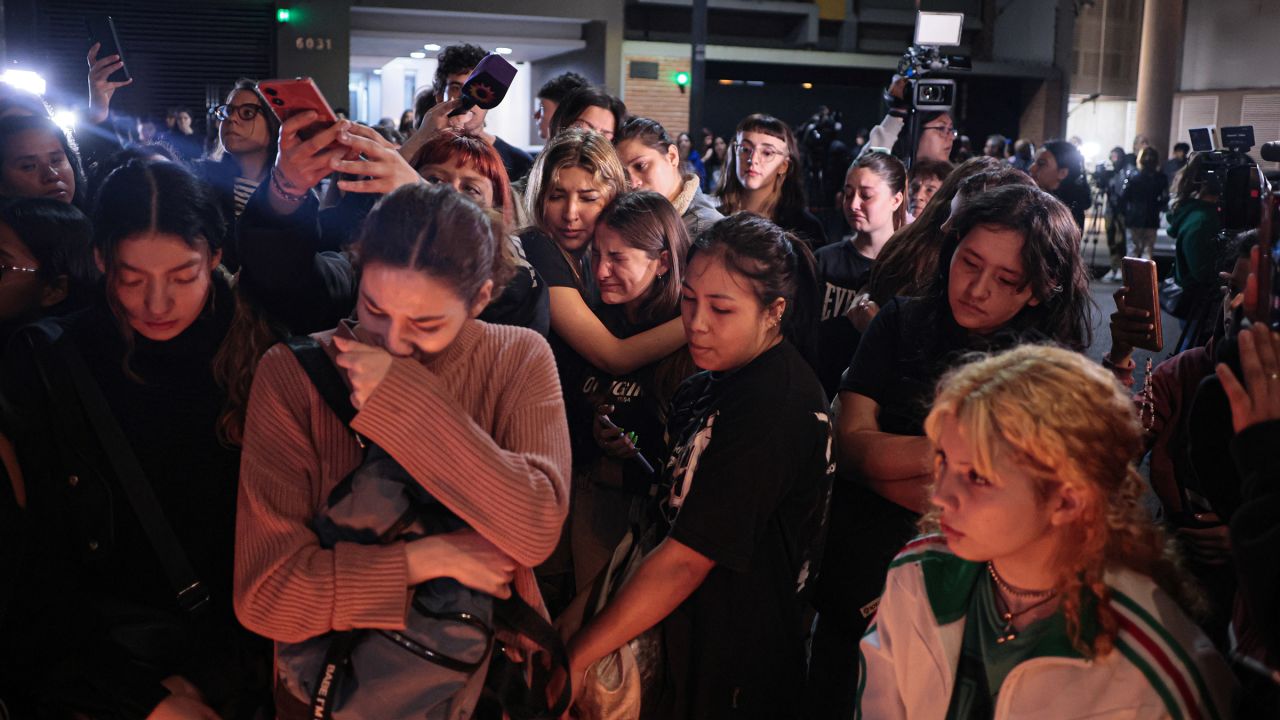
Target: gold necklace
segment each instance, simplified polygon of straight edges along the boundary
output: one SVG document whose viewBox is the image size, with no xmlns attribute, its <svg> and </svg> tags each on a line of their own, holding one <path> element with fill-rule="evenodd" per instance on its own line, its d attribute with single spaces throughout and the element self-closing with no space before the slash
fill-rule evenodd
<svg viewBox="0 0 1280 720">
<path fill-rule="evenodd" d="M 1011 610 L 997 586 L 994 594 L 1000 619 L 1004 624 L 996 638 L 997 645 L 1002 645 L 1007 642 L 1015 640 L 1018 636 L 1018 631 L 1012 626 L 1015 619 L 1053 600 L 1056 596 L 1056 591 L 1050 591 L 1049 595 L 1027 607 L 1015 612 Z"/>
</svg>

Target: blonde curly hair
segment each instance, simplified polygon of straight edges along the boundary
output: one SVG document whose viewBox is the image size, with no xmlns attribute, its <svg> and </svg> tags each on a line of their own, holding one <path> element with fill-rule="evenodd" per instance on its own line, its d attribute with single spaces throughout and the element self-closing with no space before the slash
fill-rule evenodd
<svg viewBox="0 0 1280 720">
<path fill-rule="evenodd" d="M 1000 476 L 1000 465 L 1013 462 L 1035 479 L 1037 496 L 1046 502 L 1060 486 L 1072 486 L 1082 504 L 1078 520 L 1055 531 L 1062 534 L 1053 563 L 1057 570 L 1056 583 L 1072 644 L 1087 657 L 1105 656 L 1113 647 L 1118 625 L 1104 578 L 1106 567 L 1123 566 L 1150 577 L 1192 615 L 1202 612 L 1204 603 L 1180 567 L 1174 544 L 1139 504 L 1145 486 L 1132 461 L 1140 454 L 1142 430 L 1134 404 L 1109 371 L 1076 352 L 1043 345 L 1026 345 L 955 368 L 941 380 L 935 402 L 925 424 L 926 433 L 936 445 L 945 420 L 954 418 L 971 443 L 975 469 L 983 475 Z M 1098 633 L 1089 644 L 1081 635 L 1082 599 L 1086 588 L 1094 598 Z M 936 510 L 924 518 L 922 526 L 935 531 L 938 520 Z"/>
</svg>

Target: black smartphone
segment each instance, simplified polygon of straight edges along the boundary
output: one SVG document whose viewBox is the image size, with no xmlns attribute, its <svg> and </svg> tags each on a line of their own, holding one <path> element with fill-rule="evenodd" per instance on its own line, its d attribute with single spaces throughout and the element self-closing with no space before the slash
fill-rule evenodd
<svg viewBox="0 0 1280 720">
<path fill-rule="evenodd" d="M 121 68 L 113 72 L 107 79 L 112 82 L 124 82 L 131 79 L 123 51 L 120 45 L 113 18 L 107 14 L 99 13 L 91 13 L 85 16 L 85 22 L 90 44 L 98 43 L 100 47 L 97 54 L 98 59 L 113 55 L 118 55 L 124 64 Z"/>
</svg>

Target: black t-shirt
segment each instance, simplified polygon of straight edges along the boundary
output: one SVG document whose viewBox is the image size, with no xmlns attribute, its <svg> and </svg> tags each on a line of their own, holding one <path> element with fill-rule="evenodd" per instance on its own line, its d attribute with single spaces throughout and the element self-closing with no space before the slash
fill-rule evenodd
<svg viewBox="0 0 1280 720">
<path fill-rule="evenodd" d="M 857 351 L 839 386 L 839 391 L 849 391 L 871 398 L 879 405 L 878 423 L 881 431 L 901 435 L 923 435 L 923 421 L 931 404 L 936 383 L 947 364 L 935 356 L 937 345 L 934 341 L 939 331 L 954 336 L 955 332 L 937 326 L 938 321 L 931 317 L 925 300 L 896 298 L 885 305 L 872 321 L 857 347 Z"/>
<path fill-rule="evenodd" d="M 519 236 L 527 259 L 547 286 L 550 298 L 550 288 L 563 287 L 577 289 L 590 309 L 595 310 L 600 306 L 598 291 L 590 264 L 590 256 L 585 247 L 578 257 L 567 256 L 551 237 L 536 229 L 529 229 Z M 565 399 L 574 459 L 592 452 L 595 444 L 590 432 L 591 415 L 585 417 L 582 407 L 570 408 L 569 404 L 582 396 L 576 391 L 590 367 L 584 358 L 553 330 L 547 336 L 556 361 L 563 395 Z"/>
<path fill-rule="evenodd" d="M 638 447 L 652 467 L 656 467 L 664 453 L 662 414 L 654 383 L 655 363 L 623 375 L 613 375 L 585 363 L 574 393 L 566 397 L 566 412 L 571 414 L 570 426 L 586 421 L 589 434 L 595 406 L 606 403 L 614 406 L 609 420 L 624 431 L 636 433 Z M 600 303 L 595 311 L 605 327 L 617 338 L 626 338 L 655 327 L 650 323 L 633 323 L 628 320 L 623 306 Z M 638 462 L 630 461 L 623 464 L 623 478 L 627 488 L 636 491 L 646 491 L 653 479 L 646 475 Z M 581 467 L 597 459 L 602 453 L 592 438 L 591 444 L 574 455 L 574 465 Z"/>
<path fill-rule="evenodd" d="M 784 341 L 739 370 L 725 375 L 704 372 L 687 379 L 675 396 L 666 432 L 672 449 L 664 473 L 671 490 L 662 510 L 672 523 L 669 536 L 717 563 L 699 588 L 662 623 L 675 694 L 663 718 L 798 717 L 805 670 L 805 611 L 811 579 L 821 559 L 821 549 L 830 489 L 830 432 L 825 400 L 815 375 L 794 347 Z"/>
<path fill-rule="evenodd" d="M 992 350 L 1013 345 L 1017 338 L 1007 333 L 988 338 L 974 337 L 958 326 L 947 312 L 939 312 L 931 300 L 923 298 L 894 298 L 880 310 L 859 342 L 853 361 L 838 388 L 873 399 L 879 405 L 878 424 L 881 432 L 920 437 L 941 376 L 969 351 Z M 823 567 L 817 603 L 823 614 L 860 635 L 883 588 L 889 564 L 896 553 L 917 533 L 917 515 L 852 481 L 838 483 L 833 497 L 827 556 L 834 559 Z"/>
<path fill-rule="evenodd" d="M 514 273 L 502 290 L 486 307 L 478 318 L 486 322 L 527 327 L 545 336 L 550 333 L 549 304 L 549 295 L 546 283 L 528 260 L 518 239 L 511 239 L 517 256 Z"/>
<path fill-rule="evenodd" d="M 774 222 L 780 227 L 794 233 L 809 244 L 810 248 L 815 250 L 827 244 L 826 232 L 822 222 L 808 210 L 802 208 L 797 211 L 788 215 L 775 217 Z"/>
<path fill-rule="evenodd" d="M 533 159 L 531 155 L 523 150 L 507 143 L 500 138 L 495 136 L 494 147 L 501 158 L 508 175 L 509 181 L 514 181 L 524 178 L 532 167 Z"/>
<path fill-rule="evenodd" d="M 866 289 L 874 261 L 856 250 L 852 241 L 844 240 L 821 248 L 815 255 L 821 291 L 821 321 L 819 329 L 819 378 L 828 397 L 834 397 L 842 374 L 852 361 L 861 334 L 844 315 L 851 307 L 856 296 Z"/>
</svg>

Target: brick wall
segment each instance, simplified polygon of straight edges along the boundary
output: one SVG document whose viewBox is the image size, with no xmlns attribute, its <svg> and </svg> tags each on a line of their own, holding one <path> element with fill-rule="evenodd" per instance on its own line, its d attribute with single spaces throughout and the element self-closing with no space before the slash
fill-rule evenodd
<svg viewBox="0 0 1280 720">
<path fill-rule="evenodd" d="M 689 97 L 687 93 L 682 93 L 674 81 L 676 72 L 690 72 L 690 58 L 627 56 L 624 60 L 623 69 L 625 88 L 624 100 L 630 114 L 650 118 L 659 122 L 673 138 L 680 132 L 686 131 L 689 119 Z M 654 80 L 629 77 L 629 63 L 634 61 L 659 63 L 658 79 Z"/>
</svg>

